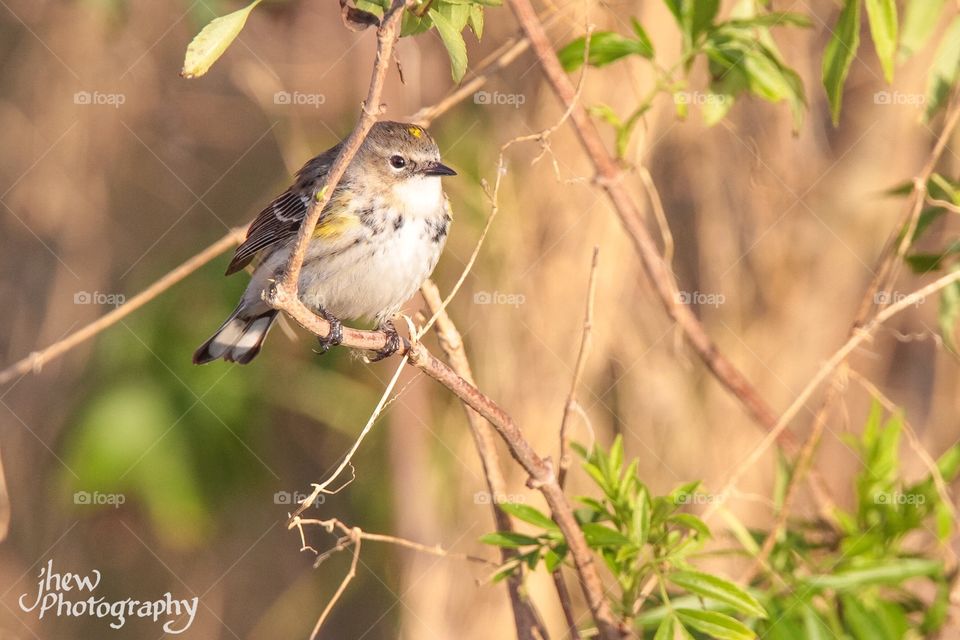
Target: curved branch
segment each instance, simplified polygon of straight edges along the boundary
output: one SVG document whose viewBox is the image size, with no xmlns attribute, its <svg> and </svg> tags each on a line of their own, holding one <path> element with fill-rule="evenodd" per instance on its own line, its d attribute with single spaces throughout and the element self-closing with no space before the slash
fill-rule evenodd
<svg viewBox="0 0 960 640">
<path fill-rule="evenodd" d="M 596 171 L 596 181 L 603 189 L 611 201 L 635 247 L 648 277 L 667 312 L 680 327 L 690 344 L 713 374 L 740 402 L 754 420 L 766 429 L 771 429 L 778 423 L 776 414 L 742 373 L 719 350 L 689 307 L 679 301 L 677 282 L 644 224 L 641 212 L 631 196 L 622 184 L 623 172 L 608 152 L 598 131 L 584 108 L 575 101 L 576 91 L 563 69 L 530 0 L 507 0 L 510 6 L 531 43 L 550 86 L 566 108 L 571 110 L 571 121 L 585 151 Z M 790 433 L 784 433 L 784 438 L 792 440 Z"/>
</svg>

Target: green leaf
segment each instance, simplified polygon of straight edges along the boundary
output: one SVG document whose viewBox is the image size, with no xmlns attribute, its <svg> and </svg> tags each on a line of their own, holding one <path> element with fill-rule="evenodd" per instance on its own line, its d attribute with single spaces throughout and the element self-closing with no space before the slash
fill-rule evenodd
<svg viewBox="0 0 960 640">
<path fill-rule="evenodd" d="M 484 24 L 484 18 L 483 7 L 478 4 L 470 5 L 469 24 L 471 29 L 474 33 L 478 40 L 482 39 Z"/>
<path fill-rule="evenodd" d="M 844 0 L 844 5 L 837 22 L 832 30 L 833 34 L 825 50 L 822 67 L 823 82 L 830 104 L 832 120 L 835 126 L 839 123 L 844 85 L 859 46 L 860 12 L 860 0 Z"/>
<path fill-rule="evenodd" d="M 568 551 L 566 545 L 560 545 L 555 549 L 548 549 L 544 554 L 544 558 L 545 564 L 549 572 L 554 572 L 562 563 Z"/>
<path fill-rule="evenodd" d="M 888 83 L 893 81 L 894 71 L 894 58 L 897 48 L 898 26 L 896 0 L 866 0 L 866 10 L 871 33 L 875 49 L 882 66 L 885 78 Z"/>
<path fill-rule="evenodd" d="M 467 59 L 466 46 L 461 33 L 448 18 L 443 15 L 436 9 L 430 9 L 428 13 L 432 20 L 450 57 L 452 79 L 459 83 L 465 74 L 467 66 Z"/>
<path fill-rule="evenodd" d="M 925 45 L 937 25 L 938 19 L 946 0 L 907 0 L 905 15 L 901 37 L 899 54 L 902 60 L 910 57 Z"/>
<path fill-rule="evenodd" d="M 804 603 L 802 607 L 802 613 L 804 628 L 804 633 L 803 637 L 807 640 L 832 640 L 834 636 L 826 622 L 821 618 L 812 605 L 808 603 Z"/>
<path fill-rule="evenodd" d="M 180 75 L 185 78 L 194 78 L 204 75 L 234 41 L 242 29 L 251 11 L 259 4 L 261 0 L 256 0 L 244 8 L 214 19 L 204 27 L 188 46 Z"/>
<path fill-rule="evenodd" d="M 752 29 L 731 27 L 727 23 L 709 34 L 704 44 L 704 51 L 710 61 L 710 70 L 713 81 L 711 86 L 716 93 L 734 96 L 743 91 L 749 90 L 752 94 L 772 102 L 788 99 L 794 116 L 794 128 L 799 129 L 806 106 L 805 92 L 799 75 L 785 64 L 777 51 L 757 38 Z M 719 105 L 728 109 L 732 101 Z"/>
<path fill-rule="evenodd" d="M 631 16 L 631 25 L 638 40 L 649 53 L 651 59 L 654 55 L 654 49 L 653 44 L 649 36 L 639 21 L 635 18 Z"/>
<path fill-rule="evenodd" d="M 893 638 L 892 630 L 887 629 L 875 612 L 868 611 L 855 595 L 844 595 L 841 599 L 845 624 L 856 640 L 885 640 Z"/>
<path fill-rule="evenodd" d="M 956 17 L 952 22 L 943 37 L 935 55 L 928 78 L 925 118 L 929 120 L 936 114 L 945 103 L 957 78 L 960 71 L 960 17 Z"/>
<path fill-rule="evenodd" d="M 956 240 L 949 245 L 943 250 L 937 253 L 916 253 L 906 256 L 905 260 L 914 272 L 920 274 L 925 274 L 942 269 L 945 265 L 946 261 L 960 253 L 960 240 Z"/>
<path fill-rule="evenodd" d="M 630 544 L 630 540 L 618 531 L 604 525 L 597 523 L 586 523 L 581 526 L 587 542 L 591 547 L 613 547 L 626 545 Z"/>
<path fill-rule="evenodd" d="M 960 444 L 956 444 L 946 451 L 938 458 L 937 463 L 938 470 L 946 481 L 950 482 L 954 479 L 960 470 Z"/>
<path fill-rule="evenodd" d="M 738 27 L 758 27 L 771 28 L 785 26 L 793 26 L 803 28 L 809 28 L 813 26 L 811 19 L 807 16 L 803 14 L 791 12 L 772 12 L 744 18 L 739 18 L 726 21 L 722 24 Z"/>
<path fill-rule="evenodd" d="M 539 541 L 535 538 L 530 536 L 514 532 L 495 532 L 483 536 L 479 539 L 482 543 L 501 547 L 516 548 L 529 545 L 538 545 Z"/>
<path fill-rule="evenodd" d="M 459 33 L 465 29 L 469 21 L 470 5 L 465 3 L 450 2 L 449 0 L 436 0 L 433 8 L 449 21 L 453 29 Z"/>
<path fill-rule="evenodd" d="M 957 353 L 956 331 L 958 319 L 960 319 L 960 282 L 954 281 L 941 290 L 938 312 L 938 323 L 940 332 L 946 346 L 953 352 Z M 953 266 L 956 272 L 957 266 Z"/>
<path fill-rule="evenodd" d="M 663 0 L 677 22 L 683 35 L 684 52 L 690 52 L 699 35 L 710 28 L 719 9 L 720 0 Z"/>
<path fill-rule="evenodd" d="M 659 626 L 653 640 L 675 640 L 676 631 L 675 629 L 677 622 L 677 618 L 673 615 L 668 615 L 663 620 Z"/>
<path fill-rule="evenodd" d="M 699 518 L 691 514 L 683 513 L 676 513 L 668 517 L 667 521 L 671 523 L 680 525 L 696 533 L 703 538 L 708 538 L 712 537 L 709 529 L 705 523 Z"/>
<path fill-rule="evenodd" d="M 403 16 L 401 30 L 401 37 L 406 37 L 420 34 L 425 32 L 433 27 L 433 22 L 430 16 L 426 15 L 422 17 L 418 17 L 414 12 L 406 11 Z"/>
<path fill-rule="evenodd" d="M 929 576 L 937 575 L 943 571 L 943 564 L 939 561 L 916 558 L 899 558 L 877 562 L 870 566 L 860 568 L 841 570 L 831 574 L 815 575 L 805 579 L 804 582 L 811 587 L 825 589 L 846 590 L 857 589 L 868 585 L 885 584 L 897 584 L 914 577 Z"/>
<path fill-rule="evenodd" d="M 767 614 L 762 605 L 751 595 L 733 583 L 717 576 L 695 571 L 675 571 L 666 576 L 670 581 L 686 590 L 706 598 L 717 600 L 730 605 L 740 612 L 753 617 L 766 618 Z"/>
<path fill-rule="evenodd" d="M 650 508 L 647 490 L 645 487 L 641 487 L 637 494 L 634 504 L 632 515 L 631 534 L 633 541 L 637 548 L 643 547 L 646 543 L 648 538 L 650 526 Z"/>
<path fill-rule="evenodd" d="M 652 57 L 653 51 L 649 41 L 627 38 L 616 33 L 607 31 L 599 31 L 591 34 L 590 40 L 588 65 L 599 67 L 631 55 L 638 55 L 648 59 Z M 576 70 L 583 64 L 585 52 L 585 37 L 580 37 L 570 42 L 557 53 L 563 67 L 568 72 Z"/>
<path fill-rule="evenodd" d="M 676 609 L 676 614 L 683 623 L 714 638 L 721 640 L 751 640 L 756 637 L 753 631 L 732 617 L 718 612 L 689 609 Z"/>
<path fill-rule="evenodd" d="M 506 502 L 498 503 L 498 507 L 503 511 L 525 522 L 547 529 L 558 529 L 558 525 L 550 518 L 532 506 Z"/>
</svg>

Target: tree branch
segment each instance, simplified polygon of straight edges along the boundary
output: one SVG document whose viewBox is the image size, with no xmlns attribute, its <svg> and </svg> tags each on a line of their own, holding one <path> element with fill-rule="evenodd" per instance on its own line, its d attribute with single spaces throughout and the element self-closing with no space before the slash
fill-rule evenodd
<svg viewBox="0 0 960 640">
<path fill-rule="evenodd" d="M 467 420 L 482 465 L 496 528 L 500 531 L 513 531 L 512 519 L 499 506 L 497 496 L 508 494 L 506 482 L 503 476 L 496 447 L 496 436 L 490 425 L 474 410 L 464 403 Z M 475 385 L 471 367 L 467 358 L 461 335 L 445 310 L 439 290 L 432 281 L 428 280 L 421 286 L 421 292 L 428 307 L 435 318 L 436 336 L 452 369 L 467 382 Z M 536 638 L 534 628 L 541 638 L 548 639 L 549 635 L 535 607 L 522 590 L 522 578 L 518 575 L 512 575 L 506 580 L 519 640 Z M 500 546 L 501 562 L 506 563 L 517 555 L 516 550 Z"/>
<path fill-rule="evenodd" d="M 134 312 L 241 241 L 245 235 L 245 228 L 235 228 L 221 238 L 168 273 L 122 305 L 40 351 L 32 353 L 6 368 L 0 372 L 0 385 L 6 384 L 15 378 L 33 372 L 38 372 L 44 364 L 55 359 Z"/>
<path fill-rule="evenodd" d="M 667 312 L 681 328 L 689 343 L 714 375 L 740 402 L 755 421 L 768 430 L 778 423 L 776 415 L 751 384 L 719 350 L 689 307 L 680 302 L 675 278 L 664 261 L 644 224 L 640 210 L 622 183 L 624 174 L 608 152 L 599 133 L 583 106 L 576 103 L 576 91 L 563 69 L 540 21 L 529 0 L 507 0 L 532 45 L 549 84 L 564 106 L 570 110 L 570 119 L 585 151 L 595 168 L 597 182 L 609 197 L 636 249 L 647 275 Z"/>
</svg>

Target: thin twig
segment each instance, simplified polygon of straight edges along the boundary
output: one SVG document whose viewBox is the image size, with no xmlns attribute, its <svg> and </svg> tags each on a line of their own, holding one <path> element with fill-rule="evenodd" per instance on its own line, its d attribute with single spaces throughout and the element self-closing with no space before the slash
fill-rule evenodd
<svg viewBox="0 0 960 640">
<path fill-rule="evenodd" d="M 521 34 L 505 42 L 486 58 L 478 63 L 477 68 L 472 77 L 465 81 L 455 90 L 435 104 L 421 109 L 411 116 L 410 121 L 428 128 L 437 117 L 458 103 L 474 95 L 493 75 L 507 67 L 528 49 L 531 42 Z M 552 10 L 545 13 L 543 17 L 545 23 L 552 23 L 560 13 L 556 10 Z"/>
<path fill-rule="evenodd" d="M 676 281 L 645 226 L 639 209 L 622 183 L 623 172 L 608 152 L 599 133 L 584 107 L 576 102 L 576 91 L 559 62 L 555 51 L 529 0 L 509 0 L 509 4 L 531 43 L 550 85 L 565 107 L 570 110 L 570 119 L 584 149 L 594 166 L 597 175 L 596 181 L 607 194 L 633 242 L 646 272 L 667 312 L 680 326 L 691 345 L 714 375 L 743 405 L 752 418 L 765 428 L 770 430 L 777 422 L 776 415 L 752 385 L 720 351 L 689 307 L 680 301 Z"/>
<path fill-rule="evenodd" d="M 235 228 L 218 240 L 171 271 L 120 306 L 62 339 L 39 351 L 30 354 L 0 372 L 0 385 L 6 384 L 15 378 L 33 372 L 39 372 L 43 365 L 55 359 L 126 317 L 158 296 L 241 241 L 246 233 L 244 228 Z"/>
<path fill-rule="evenodd" d="M 562 490 L 565 485 L 566 475 L 571 463 L 569 430 L 573 415 L 582 413 L 582 409 L 576 398 L 577 391 L 584 372 L 592 341 L 593 319 L 599 257 L 599 247 L 594 247 L 588 284 L 581 340 L 568 395 L 561 420 L 559 438 L 560 442 L 558 483 Z M 581 636 L 578 628 L 571 597 L 563 576 L 562 567 L 557 567 L 552 573 L 552 577 L 567 627 L 568 636 L 573 640 L 580 640 Z"/>
<path fill-rule="evenodd" d="M 775 441 L 777 436 L 796 415 L 823 381 L 829 377 L 847 358 L 852 352 L 871 336 L 885 322 L 902 311 L 914 305 L 960 279 L 960 270 L 943 276 L 931 283 L 898 300 L 893 304 L 881 311 L 863 327 L 857 330 L 821 367 L 783 414 L 775 426 L 737 467 L 716 500 L 705 511 L 704 518 L 709 519 L 737 485 L 744 475 Z"/>
<path fill-rule="evenodd" d="M 313 485 L 313 490 L 300 504 L 290 517 L 288 523 L 288 529 L 296 526 L 302 513 L 312 506 L 321 493 L 335 493 L 345 487 L 342 486 L 335 490 L 328 490 L 329 486 L 334 482 L 351 462 L 354 455 L 382 412 L 387 402 L 389 396 L 398 381 L 406 362 L 406 357 L 404 356 L 384 390 L 375 408 L 361 432 L 343 459 L 333 472 L 321 483 Z"/>
<path fill-rule="evenodd" d="M 351 581 L 355 577 L 361 548 L 362 538 L 358 535 L 359 529 L 355 528 L 351 530 L 351 535 L 354 546 L 354 551 L 350 567 L 334 594 L 327 604 L 317 621 L 311 633 L 310 640 L 316 639 L 323 624 Z"/>
<path fill-rule="evenodd" d="M 740 578 L 740 583 L 749 584 L 758 571 L 769 566 L 768 560 L 787 524 L 792 505 L 801 483 L 811 466 L 814 454 L 823 434 L 829 415 L 828 407 L 833 403 L 835 397 L 840 395 L 837 385 L 832 385 L 823 400 L 824 410 L 818 412 L 812 428 L 798 456 L 784 494 L 783 500 L 773 526 L 768 533 L 763 545 L 752 563 Z"/>
<path fill-rule="evenodd" d="M 499 507 L 496 496 L 507 494 L 507 486 L 502 471 L 496 446 L 496 436 L 489 424 L 473 409 L 463 403 L 469 426 L 481 463 L 497 531 L 513 532 L 513 526 L 510 516 Z M 460 333 L 444 308 L 438 288 L 431 280 L 426 280 L 421 287 L 421 293 L 436 321 L 435 330 L 440 345 L 452 369 L 462 378 L 471 384 L 475 384 L 471 368 Z M 534 631 L 542 638 L 547 639 L 549 635 L 539 613 L 524 591 L 520 574 L 511 574 L 507 579 L 507 586 L 519 640 L 535 638 Z M 516 550 L 505 547 L 500 547 L 501 564 L 506 564 L 517 557 Z"/>
<path fill-rule="evenodd" d="M 622 637 L 629 633 L 615 617 L 606 599 L 594 557 L 574 516 L 572 507 L 557 482 L 556 474 L 550 460 L 541 458 L 533 449 L 519 427 L 507 413 L 492 400 L 429 353 L 421 343 L 413 343 L 407 352 L 411 363 L 446 387 L 491 423 L 506 444 L 512 456 L 529 475 L 528 486 L 541 492 L 550 508 L 552 517 L 565 537 L 583 592 L 602 638 L 611 640 Z"/>
<path fill-rule="evenodd" d="M 297 239 L 283 273 L 265 293 L 265 299 L 273 308 L 287 312 L 311 313 L 299 299 L 299 279 L 305 257 L 315 229 L 322 213 L 347 168 L 382 111 L 381 99 L 385 80 L 389 69 L 393 49 L 398 37 L 405 6 L 404 0 L 393 0 L 390 7 L 385 13 L 377 30 L 377 51 L 367 95 L 363 103 L 360 116 L 354 129 L 342 144 L 340 152 L 324 179 L 324 183 L 312 200 L 298 231 Z M 317 318 L 327 325 L 326 331 L 320 335 L 324 337 L 329 335 L 330 325 L 325 319 Z"/>
<path fill-rule="evenodd" d="M 438 545 L 430 546 L 396 536 L 366 532 L 358 527 L 352 527 L 335 518 L 325 520 L 315 519 L 301 519 L 299 524 L 320 526 L 330 532 L 337 528 L 344 532 L 345 536 L 352 541 L 354 535 L 365 541 L 379 542 L 401 547 L 434 556 L 461 560 L 493 567 L 499 566 L 497 563 L 482 557 L 450 551 L 445 549 Z"/>
<path fill-rule="evenodd" d="M 599 247 L 594 247 L 591 264 L 580 345 L 568 395 L 565 405 L 560 427 L 560 448 L 558 482 L 562 489 L 565 484 L 566 474 L 571 464 L 571 456 L 569 450 L 569 430 L 573 414 L 577 412 L 578 403 L 576 397 L 577 391 L 585 369 L 587 359 L 592 343 L 593 321 L 599 258 Z"/>
</svg>

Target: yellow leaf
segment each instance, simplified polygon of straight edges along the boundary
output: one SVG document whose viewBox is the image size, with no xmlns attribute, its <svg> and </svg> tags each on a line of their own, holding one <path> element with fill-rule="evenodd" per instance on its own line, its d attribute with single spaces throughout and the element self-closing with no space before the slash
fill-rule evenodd
<svg viewBox="0 0 960 640">
<path fill-rule="evenodd" d="M 180 75 L 185 78 L 194 78 L 204 75 L 214 63 L 226 50 L 241 31 L 252 9 L 258 5 L 261 0 L 256 0 L 247 7 L 217 18 L 208 23 L 190 43 L 186 52 L 183 68 Z"/>
</svg>

